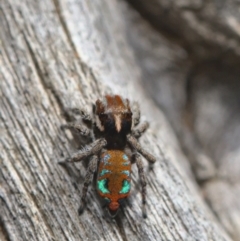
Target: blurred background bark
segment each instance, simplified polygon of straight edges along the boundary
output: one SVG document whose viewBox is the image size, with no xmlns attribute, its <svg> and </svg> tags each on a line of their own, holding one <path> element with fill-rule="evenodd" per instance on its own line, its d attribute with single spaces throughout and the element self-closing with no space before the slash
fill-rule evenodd
<svg viewBox="0 0 240 241">
<path fill-rule="evenodd" d="M 0 240 L 145 240 L 233 240 L 240 241 L 240 183 L 239 140 L 240 135 L 239 120 L 240 95 L 239 70 L 240 46 L 239 1 L 167 0 L 90 1 L 70 0 L 17 1 L 11 0 L 0 0 L 0 7 L 0 145 Z M 67 108 L 84 106 L 89 109 L 94 101 L 106 93 L 116 93 L 140 102 L 143 118 L 150 120 L 151 126 L 141 141 L 158 159 L 153 172 L 147 171 L 148 191 L 148 219 L 143 220 L 141 214 L 141 200 L 135 166 L 133 170 L 133 192 L 131 196 L 131 206 L 126 206 L 113 221 L 106 215 L 98 200 L 93 187 L 89 190 L 87 210 L 79 217 L 77 213 L 81 187 L 85 172 L 83 163 L 62 168 L 57 163 L 84 144 L 75 142 L 70 133 L 61 132 L 60 125 L 70 120 Z"/>
</svg>

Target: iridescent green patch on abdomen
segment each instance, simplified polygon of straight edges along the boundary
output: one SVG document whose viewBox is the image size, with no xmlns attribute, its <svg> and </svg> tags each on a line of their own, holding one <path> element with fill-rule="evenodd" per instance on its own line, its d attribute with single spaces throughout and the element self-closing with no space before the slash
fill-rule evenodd
<svg viewBox="0 0 240 241">
<path fill-rule="evenodd" d="M 130 191 L 131 185 L 129 181 L 127 180 L 123 180 L 122 188 L 120 192 L 118 193 L 122 194 L 126 194 Z"/>
<path fill-rule="evenodd" d="M 98 190 L 104 194 L 110 193 L 110 191 L 108 189 L 108 179 L 103 179 L 98 181 L 97 182 L 97 186 Z"/>
<path fill-rule="evenodd" d="M 108 173 L 110 173 L 112 172 L 106 169 L 103 169 L 100 173 L 99 175 L 100 177 Z"/>
</svg>

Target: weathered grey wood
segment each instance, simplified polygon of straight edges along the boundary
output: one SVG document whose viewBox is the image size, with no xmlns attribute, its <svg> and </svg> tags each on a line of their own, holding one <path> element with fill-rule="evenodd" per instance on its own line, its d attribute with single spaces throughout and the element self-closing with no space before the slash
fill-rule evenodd
<svg viewBox="0 0 240 241">
<path fill-rule="evenodd" d="M 129 26 L 128 37 L 137 57 L 144 79 L 148 81 L 146 86 L 156 102 L 164 110 L 176 133 L 180 144 L 187 155 L 197 180 L 206 200 L 213 212 L 230 235 L 236 241 L 240 241 L 240 222 L 239 181 L 240 175 L 239 126 L 239 94 L 240 90 L 239 81 L 239 16 L 238 9 L 240 4 L 236 1 L 169 1 L 159 0 L 141 1 L 129 0 L 136 9 L 144 16 L 145 20 L 137 14 L 130 14 L 132 20 Z M 150 25 L 159 32 L 152 31 Z"/>
<path fill-rule="evenodd" d="M 205 58 L 212 58 L 216 59 L 225 55 L 229 57 L 239 57 L 240 53 L 240 48 L 239 39 L 240 35 L 239 26 L 239 1 L 223 0 L 216 1 L 212 0 L 204 1 L 206 0 L 172 0 L 168 1 L 164 0 L 152 0 L 148 1 L 140 0 L 128 0 L 132 5 L 140 11 L 142 15 L 150 21 L 152 25 L 169 39 L 186 49 L 192 56 L 192 60 L 202 60 Z"/>
<path fill-rule="evenodd" d="M 103 0 L 89 1 L 44 0 L 40 1 L 29 1 L 1 0 L 0 5 L 0 30 L 1 42 L 0 65 L 0 116 L 1 120 L 0 139 L 0 236 L 1 240 L 19 241 L 26 240 L 166 240 L 231 240 L 225 232 L 202 199 L 200 192 L 189 167 L 188 161 L 181 149 L 174 133 L 165 116 L 146 94 L 139 62 L 135 57 L 128 29 L 131 24 L 135 24 L 131 17 L 133 13 L 124 2 Z M 140 141 L 158 159 L 153 172 L 148 173 L 148 203 L 147 207 L 148 219 L 143 220 L 141 210 L 141 196 L 136 185 L 138 181 L 137 171 L 134 166 L 132 202 L 132 207 L 126 207 L 115 220 L 108 219 L 98 201 L 93 187 L 89 192 L 87 208 L 82 216 L 78 216 L 79 199 L 82 181 L 86 171 L 82 163 L 63 168 L 56 163 L 76 149 L 70 142 L 71 135 L 66 135 L 60 129 L 60 125 L 68 121 L 67 108 L 83 106 L 90 109 L 92 101 L 106 93 L 117 93 L 141 102 L 142 116 L 150 121 L 151 127 Z M 148 31 L 155 32 L 149 27 Z"/>
</svg>

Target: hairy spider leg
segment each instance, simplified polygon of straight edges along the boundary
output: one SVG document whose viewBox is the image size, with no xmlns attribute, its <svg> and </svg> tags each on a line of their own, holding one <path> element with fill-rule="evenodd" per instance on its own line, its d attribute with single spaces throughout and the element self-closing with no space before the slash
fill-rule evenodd
<svg viewBox="0 0 240 241">
<path fill-rule="evenodd" d="M 94 141 L 94 142 L 88 145 L 87 145 L 82 149 L 75 153 L 70 157 L 65 160 L 65 161 L 59 163 L 74 162 L 78 162 L 85 158 L 95 154 L 99 152 L 107 143 L 105 139 L 103 138 L 101 138 Z"/>
<path fill-rule="evenodd" d="M 133 120 L 133 127 L 137 126 L 139 124 L 141 115 L 139 105 L 137 102 L 133 102 L 132 107 L 133 118 L 132 116 Z"/>
<path fill-rule="evenodd" d="M 87 137 L 91 137 L 91 132 L 89 128 L 82 124 L 74 123 L 67 123 L 69 124 L 65 124 L 61 125 L 61 129 L 69 129 L 74 131 L 82 136 Z"/>
<path fill-rule="evenodd" d="M 95 156 L 92 156 L 89 164 L 88 167 L 84 180 L 81 196 L 80 206 L 78 211 L 80 215 L 84 210 L 84 208 L 86 204 L 86 197 L 88 189 L 89 184 L 92 182 L 94 173 L 96 172 L 97 168 L 98 159 L 97 155 L 93 155 Z"/>
<path fill-rule="evenodd" d="M 132 130 L 132 134 L 135 138 L 139 139 L 137 138 L 140 138 L 143 133 L 148 129 L 149 125 L 150 124 L 146 121 L 145 121 L 141 123 L 140 123 L 138 127 L 137 127 Z"/>
<path fill-rule="evenodd" d="M 94 121 L 93 120 L 92 115 L 87 112 L 84 108 L 78 109 L 80 108 L 72 108 L 70 109 L 69 109 L 72 113 L 76 115 L 80 115 L 82 119 L 82 120 L 90 122 Z"/>
<path fill-rule="evenodd" d="M 140 180 L 142 189 L 141 191 L 142 197 L 142 209 L 143 217 L 145 218 L 147 217 L 146 210 L 146 188 L 147 182 L 146 184 L 146 179 L 143 167 L 143 162 L 142 164 L 141 156 L 137 153 L 133 156 L 134 162 L 136 162 L 136 163 L 138 170 Z"/>
<path fill-rule="evenodd" d="M 130 145 L 131 146 L 139 152 L 142 156 L 146 158 L 146 160 L 152 164 L 155 163 L 156 159 L 155 157 L 144 149 L 143 148 L 134 136 L 129 134 L 128 136 L 127 134 L 127 140 Z"/>
</svg>

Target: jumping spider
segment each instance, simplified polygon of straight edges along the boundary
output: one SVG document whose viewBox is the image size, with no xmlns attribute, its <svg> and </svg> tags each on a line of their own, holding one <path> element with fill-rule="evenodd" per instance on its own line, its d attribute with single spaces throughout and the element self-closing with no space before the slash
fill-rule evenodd
<svg viewBox="0 0 240 241">
<path fill-rule="evenodd" d="M 148 122 L 139 123 L 140 119 L 140 113 L 138 105 L 135 103 L 134 113 L 132 113 L 128 99 L 124 99 L 118 95 L 107 95 L 101 100 L 97 100 L 93 110 L 93 117 L 84 111 L 74 109 L 81 115 L 83 122 L 87 125 L 77 124 L 69 124 L 62 126 L 78 132 L 80 135 L 91 138 L 92 142 L 65 160 L 65 162 L 78 162 L 86 158 L 91 158 L 88 167 L 83 186 L 81 198 L 81 204 L 79 210 L 81 214 L 86 203 L 86 196 L 89 184 L 92 182 L 94 173 L 97 171 L 97 190 L 99 195 L 107 201 L 108 205 L 108 210 L 111 216 L 115 216 L 119 208 L 121 200 L 126 198 L 130 195 L 131 179 L 131 164 L 136 163 L 138 170 L 142 188 L 142 207 L 143 217 L 146 218 L 146 181 L 140 154 L 148 160 L 152 164 L 156 161 L 155 157 L 142 148 L 138 141 L 141 136 L 149 126 Z"/>
</svg>

